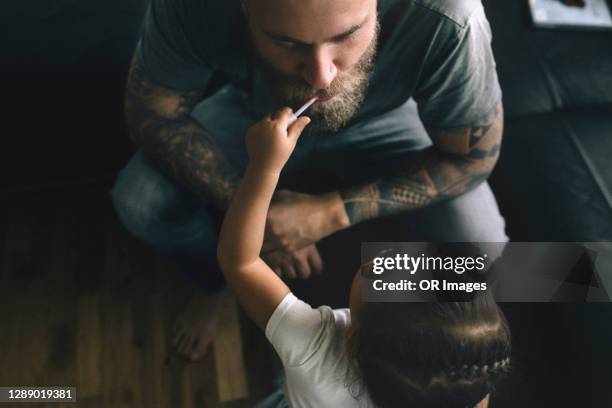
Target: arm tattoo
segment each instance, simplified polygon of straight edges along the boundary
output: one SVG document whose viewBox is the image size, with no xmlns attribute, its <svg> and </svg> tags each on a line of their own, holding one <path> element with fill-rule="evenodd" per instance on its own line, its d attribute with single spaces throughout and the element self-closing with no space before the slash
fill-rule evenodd
<svg viewBox="0 0 612 408">
<path fill-rule="evenodd" d="M 500 152 L 503 123 L 503 109 L 500 102 L 494 114 L 481 125 L 473 128 L 454 131 L 428 130 L 434 141 L 434 146 L 422 151 L 405 163 L 393 175 L 362 186 L 341 191 L 346 211 L 352 225 L 365 220 L 428 206 L 436 202 L 455 197 L 475 187 L 486 179 L 494 167 Z"/>
<path fill-rule="evenodd" d="M 145 78 L 136 58 L 134 58 L 129 73 L 125 99 L 126 115 L 131 138 L 160 169 L 178 182 L 221 210 L 226 209 L 238 184 L 238 176 L 227 161 L 209 133 L 190 117 L 192 109 L 202 98 L 202 92 L 177 92 L 154 84 Z"/>
</svg>

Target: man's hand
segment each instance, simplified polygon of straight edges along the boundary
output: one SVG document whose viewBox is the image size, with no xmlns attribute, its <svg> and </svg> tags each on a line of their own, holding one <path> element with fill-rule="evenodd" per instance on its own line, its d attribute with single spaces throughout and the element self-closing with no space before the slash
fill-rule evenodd
<svg viewBox="0 0 612 408">
<path fill-rule="evenodd" d="M 271 252 L 262 256 L 266 263 L 281 277 L 288 279 L 294 279 L 298 278 L 303 279 L 309 278 L 313 274 L 320 274 L 323 270 L 323 263 L 316 245 L 312 244 L 295 251 L 277 251 Z"/>
<path fill-rule="evenodd" d="M 266 236 L 262 249 L 264 253 L 273 251 L 292 252 L 317 242 L 324 237 L 348 226 L 348 219 L 344 210 L 344 205 L 339 194 L 335 193 L 319 195 L 311 195 L 294 192 L 287 190 L 278 190 L 275 195 L 268 212 L 266 227 Z"/>
</svg>

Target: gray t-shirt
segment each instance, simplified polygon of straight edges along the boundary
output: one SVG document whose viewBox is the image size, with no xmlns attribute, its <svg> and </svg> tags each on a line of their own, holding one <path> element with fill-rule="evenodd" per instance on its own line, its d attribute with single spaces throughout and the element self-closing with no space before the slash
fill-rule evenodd
<svg viewBox="0 0 612 408">
<path fill-rule="evenodd" d="M 501 97 L 491 46 L 491 31 L 480 0 L 378 0 L 378 18 L 381 24 L 381 38 L 374 71 L 367 89 L 364 102 L 351 122 L 364 120 L 400 106 L 411 97 L 417 102 L 422 122 L 428 127 L 443 129 L 466 128 L 478 125 L 491 114 Z M 238 0 L 151 0 L 143 25 L 137 52 L 146 75 L 154 82 L 179 91 L 204 90 L 215 72 L 248 92 L 255 68 L 250 55 L 245 25 Z"/>
</svg>

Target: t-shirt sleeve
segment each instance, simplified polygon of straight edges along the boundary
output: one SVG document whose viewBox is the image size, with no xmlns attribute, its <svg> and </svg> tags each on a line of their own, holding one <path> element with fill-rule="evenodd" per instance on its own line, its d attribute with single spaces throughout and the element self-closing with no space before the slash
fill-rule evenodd
<svg viewBox="0 0 612 408">
<path fill-rule="evenodd" d="M 437 35 L 430 48 L 430 55 L 424 63 L 421 78 L 414 94 L 414 98 L 417 102 L 421 119 L 426 127 L 445 129 L 459 129 L 478 125 L 492 114 L 497 104 L 501 99 L 501 90 L 499 86 L 495 62 L 491 47 L 492 36 L 490 27 L 481 4 L 472 13 L 462 28 L 447 20 L 443 22 Z"/>
<path fill-rule="evenodd" d="M 193 0 L 151 0 L 145 14 L 141 29 L 141 33 L 136 50 L 136 55 L 146 76 L 154 82 L 172 89 L 183 91 L 201 90 L 205 88 L 212 75 L 212 69 L 204 60 L 200 50 L 196 45 L 199 36 L 203 35 L 194 24 L 193 14 L 198 11 Z"/>
<path fill-rule="evenodd" d="M 332 335 L 329 330 L 330 324 L 333 320 L 333 312 L 330 307 L 324 306 L 314 309 L 306 303 L 300 300 L 290 292 L 277 307 L 267 323 L 265 331 L 266 336 L 273 346 L 285 366 L 300 366 L 309 360 L 325 342 L 329 340 L 328 336 Z"/>
</svg>

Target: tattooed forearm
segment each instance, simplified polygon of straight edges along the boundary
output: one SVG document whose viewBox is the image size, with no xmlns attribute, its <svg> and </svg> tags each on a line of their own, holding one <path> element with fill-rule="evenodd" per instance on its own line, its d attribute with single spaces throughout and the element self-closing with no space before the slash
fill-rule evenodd
<svg viewBox="0 0 612 408">
<path fill-rule="evenodd" d="M 164 172 L 183 185 L 220 209 L 227 208 L 238 183 L 238 177 L 221 152 L 210 135 L 196 122 L 190 116 L 192 109 L 202 98 L 202 92 L 178 92 L 153 84 L 144 77 L 136 57 L 130 68 L 126 93 L 126 115 L 131 138 L 156 164 Z"/>
<path fill-rule="evenodd" d="M 363 186 L 342 191 L 341 195 L 351 224 L 355 224 L 365 220 L 428 206 L 433 203 L 454 197 L 471 189 L 485 180 L 493 169 L 499 155 L 503 130 L 503 109 L 500 103 L 493 115 L 480 126 L 470 129 L 451 131 L 428 130 L 434 142 L 434 146 L 421 152 L 417 157 L 402 165 L 393 176 L 383 178 Z"/>
</svg>

